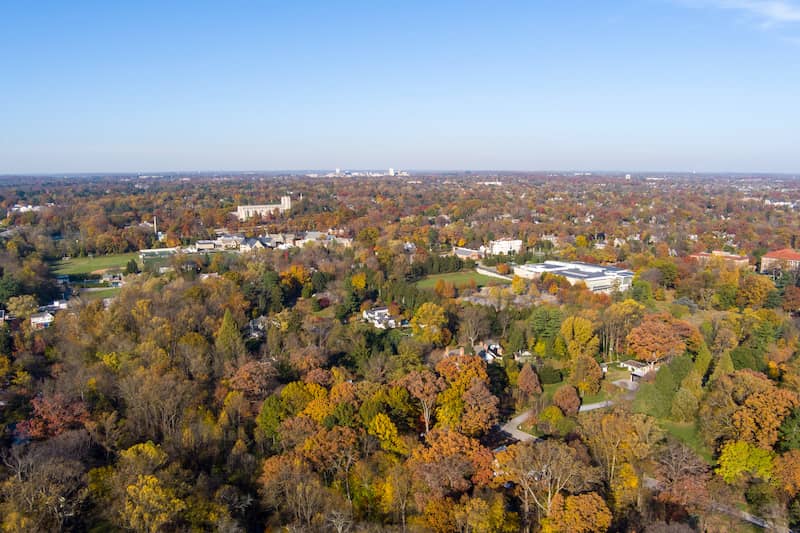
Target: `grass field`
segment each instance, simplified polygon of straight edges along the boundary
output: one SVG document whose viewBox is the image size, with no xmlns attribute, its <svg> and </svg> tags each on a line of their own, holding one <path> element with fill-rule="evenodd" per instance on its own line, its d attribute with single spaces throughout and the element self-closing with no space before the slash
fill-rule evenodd
<svg viewBox="0 0 800 533">
<path fill-rule="evenodd" d="M 132 259 L 138 261 L 138 253 L 134 252 L 130 253 L 105 255 L 92 257 L 80 257 L 56 262 L 53 266 L 53 271 L 58 275 L 63 275 L 78 276 L 87 275 L 99 270 L 112 269 L 124 269 L 127 263 Z"/>
<path fill-rule="evenodd" d="M 80 297 L 87 300 L 93 300 L 105 298 L 110 298 L 115 296 L 120 293 L 121 288 L 106 288 L 92 291 L 83 291 L 80 293 Z"/>
<path fill-rule="evenodd" d="M 697 426 L 693 423 L 680 423 L 667 420 L 659 420 L 660 425 L 665 431 L 691 448 L 707 462 L 710 464 L 712 463 L 712 453 L 705 444 L 699 433 Z"/>
<path fill-rule="evenodd" d="M 474 280 L 478 287 L 493 284 L 506 284 L 510 282 L 501 279 L 483 275 L 473 271 L 463 271 L 450 273 L 430 275 L 417 282 L 417 287 L 421 289 L 433 289 L 438 281 L 441 280 L 452 283 L 457 287 L 463 287 L 468 285 Z"/>
</svg>

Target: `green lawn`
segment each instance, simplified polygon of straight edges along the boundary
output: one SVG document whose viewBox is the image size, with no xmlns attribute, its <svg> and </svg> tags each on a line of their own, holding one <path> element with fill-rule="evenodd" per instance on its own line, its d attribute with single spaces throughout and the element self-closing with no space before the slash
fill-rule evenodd
<svg viewBox="0 0 800 533">
<path fill-rule="evenodd" d="M 483 275 L 473 271 L 463 271 L 451 273 L 430 275 L 421 280 L 416 283 L 417 287 L 421 289 L 433 289 L 438 281 L 441 280 L 452 283 L 457 287 L 463 287 L 468 285 L 474 280 L 477 286 L 483 286 L 493 284 L 507 284 L 511 282 L 498 278 Z"/>
<path fill-rule="evenodd" d="M 665 431 L 691 448 L 707 462 L 710 464 L 712 463 L 712 454 L 701 438 L 697 427 L 695 423 L 682 423 L 665 420 L 659 420 L 660 425 Z"/>
<path fill-rule="evenodd" d="M 124 269 L 127 263 L 132 259 L 138 261 L 138 253 L 132 251 L 131 253 L 106 255 L 91 257 L 79 257 L 55 262 L 53 266 L 54 273 L 58 275 L 67 275 L 79 277 L 87 275 L 99 270 L 114 269 Z"/>
<path fill-rule="evenodd" d="M 104 298 L 108 298 L 116 296 L 120 292 L 121 288 L 105 288 L 100 290 L 90 291 L 82 291 L 80 294 L 81 298 L 92 300 Z"/>
<path fill-rule="evenodd" d="M 591 394 L 585 395 L 582 399 L 582 404 L 589 404 L 601 402 L 605 401 L 610 399 L 611 397 L 608 393 L 602 389 L 596 394 Z"/>
</svg>

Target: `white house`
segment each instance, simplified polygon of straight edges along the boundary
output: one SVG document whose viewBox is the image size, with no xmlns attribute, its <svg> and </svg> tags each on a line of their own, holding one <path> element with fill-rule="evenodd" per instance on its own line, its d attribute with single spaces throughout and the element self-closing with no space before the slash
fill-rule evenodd
<svg viewBox="0 0 800 533">
<path fill-rule="evenodd" d="M 651 372 L 655 372 L 659 370 L 659 366 L 654 364 L 650 364 L 634 360 L 628 360 L 619 363 L 620 366 L 630 371 L 631 375 L 631 381 L 638 381 Z"/>
<path fill-rule="evenodd" d="M 372 309 L 363 311 L 362 314 L 363 319 L 373 324 L 374 327 L 380 329 L 392 329 L 397 327 L 400 325 L 400 321 L 396 318 L 391 316 L 387 307 L 377 307 Z"/>
<path fill-rule="evenodd" d="M 49 312 L 42 312 L 31 315 L 30 319 L 31 321 L 31 325 L 33 329 L 44 329 L 48 327 L 53 323 L 54 319 L 54 315 Z"/>
<path fill-rule="evenodd" d="M 262 250 L 270 247 L 268 241 L 262 238 L 245 238 L 239 246 L 239 251 L 244 253 L 251 252 L 258 250 Z"/>
</svg>

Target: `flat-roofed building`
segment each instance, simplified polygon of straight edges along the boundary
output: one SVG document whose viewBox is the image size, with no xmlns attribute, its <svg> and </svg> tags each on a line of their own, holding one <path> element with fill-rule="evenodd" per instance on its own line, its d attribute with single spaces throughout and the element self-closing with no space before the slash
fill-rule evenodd
<svg viewBox="0 0 800 533">
<path fill-rule="evenodd" d="M 621 292 L 630 288 L 634 274 L 631 270 L 610 266 L 597 265 L 581 262 L 569 262 L 550 260 L 543 263 L 532 263 L 514 267 L 514 274 L 522 278 L 531 279 L 538 278 L 547 273 L 564 277 L 571 285 L 582 281 L 591 291 L 609 293 L 617 291 Z"/>
</svg>

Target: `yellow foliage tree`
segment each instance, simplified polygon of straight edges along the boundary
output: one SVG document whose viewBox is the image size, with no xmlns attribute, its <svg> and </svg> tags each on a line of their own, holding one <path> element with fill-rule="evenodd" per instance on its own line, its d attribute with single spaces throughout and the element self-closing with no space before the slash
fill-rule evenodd
<svg viewBox="0 0 800 533">
<path fill-rule="evenodd" d="M 404 443 L 400 440 L 398 431 L 396 426 L 386 414 L 382 413 L 378 413 L 368 424 L 368 432 L 380 440 L 381 446 L 384 450 L 401 454 L 407 454 L 408 450 Z"/>
<path fill-rule="evenodd" d="M 560 494 L 555 496 L 550 515 L 542 521 L 542 533 L 599 533 L 607 531 L 611 524 L 612 514 L 601 497 L 595 491 L 583 494 L 564 497 Z"/>
<path fill-rule="evenodd" d="M 599 338 L 595 335 L 593 325 L 591 321 L 585 318 L 576 316 L 572 316 L 565 319 L 560 328 L 560 334 L 564 342 L 566 353 L 571 360 L 581 355 L 592 357 L 598 353 L 600 343 Z"/>
<path fill-rule="evenodd" d="M 152 475 L 140 475 L 135 483 L 128 486 L 126 490 L 127 495 L 124 511 L 124 520 L 132 530 L 156 533 L 178 517 L 186 508 L 186 502 L 176 497 L 173 490 L 163 487 L 158 478 Z"/>
<path fill-rule="evenodd" d="M 431 302 L 426 302 L 421 305 L 414 315 L 411 321 L 412 331 L 414 335 L 418 337 L 424 342 L 431 344 L 439 345 L 443 344 L 446 337 L 445 332 L 445 328 L 447 321 L 445 314 L 444 309 L 440 306 Z"/>
</svg>

